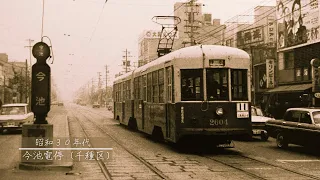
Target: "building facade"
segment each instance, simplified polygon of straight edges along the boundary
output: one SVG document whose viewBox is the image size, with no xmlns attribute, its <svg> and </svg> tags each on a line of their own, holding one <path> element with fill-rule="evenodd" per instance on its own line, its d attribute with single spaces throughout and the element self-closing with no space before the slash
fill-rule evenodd
<svg viewBox="0 0 320 180">
<path fill-rule="evenodd" d="M 277 61 L 276 56 L 276 15 L 274 6 L 257 6 L 254 10 L 254 22 L 251 24 L 237 24 L 243 30 L 237 31 L 236 36 L 236 47 L 244 50 L 250 54 L 252 59 L 252 73 L 251 77 L 253 86 L 252 89 L 253 90 L 252 95 L 252 104 L 256 105 L 260 105 L 265 101 L 267 101 L 267 97 L 264 96 L 264 93 L 270 89 L 274 88 L 277 85 L 276 76 Z M 226 44 L 231 44 L 232 40 L 228 42 L 229 39 L 227 39 Z"/>
<path fill-rule="evenodd" d="M 298 106 L 310 106 L 310 98 L 306 101 L 302 98 L 307 94 L 311 94 L 313 86 L 312 83 L 312 73 L 310 61 L 315 58 L 320 58 L 320 49 L 319 44 L 320 40 L 319 31 L 319 19 L 320 13 L 319 4 L 319 0 L 277 0 L 277 9 L 276 13 L 277 17 L 277 48 L 278 70 L 278 87 L 268 91 L 270 93 L 269 104 L 276 109 Z"/>
<path fill-rule="evenodd" d="M 27 78 L 26 77 L 27 75 L 26 62 L 12 62 L 8 61 L 8 55 L 5 53 L 0 53 L 0 96 L 1 100 L 4 104 L 7 103 L 22 102 L 26 102 L 27 98 L 27 86 L 31 86 L 26 82 Z"/>
</svg>

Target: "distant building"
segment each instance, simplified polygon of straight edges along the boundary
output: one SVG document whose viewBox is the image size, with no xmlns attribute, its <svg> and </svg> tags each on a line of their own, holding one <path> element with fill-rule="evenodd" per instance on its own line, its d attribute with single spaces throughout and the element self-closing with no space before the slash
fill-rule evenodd
<svg viewBox="0 0 320 180">
<path fill-rule="evenodd" d="M 195 43 L 198 44 L 208 44 L 219 45 L 223 45 L 224 41 L 224 37 L 226 26 L 220 24 L 220 19 L 213 19 L 211 22 L 211 14 L 204 14 L 204 19 L 200 24 L 200 25 L 195 34 Z"/>
<path fill-rule="evenodd" d="M 175 50 L 179 49 L 183 47 L 190 46 L 191 42 L 191 35 L 196 35 L 197 33 L 196 32 L 203 22 L 204 18 L 202 12 L 202 4 L 200 3 L 194 3 L 192 7 L 190 3 L 182 2 L 178 2 L 174 4 L 174 16 L 178 16 L 181 20 L 181 24 L 180 22 L 177 26 L 179 34 L 179 40 L 175 41 L 173 49 Z M 207 15 L 207 19 L 209 19 L 209 15 Z M 191 31 L 191 27 L 192 27 L 194 31 Z M 193 20 L 192 17 L 192 11 L 193 13 Z"/>
<path fill-rule="evenodd" d="M 138 50 L 139 48 L 138 57 L 139 61 L 138 62 L 138 66 L 144 65 L 145 64 L 157 58 L 158 58 L 157 50 L 158 46 L 161 29 L 159 30 L 146 30 L 143 32 L 141 34 L 139 38 L 139 45 Z"/>
</svg>

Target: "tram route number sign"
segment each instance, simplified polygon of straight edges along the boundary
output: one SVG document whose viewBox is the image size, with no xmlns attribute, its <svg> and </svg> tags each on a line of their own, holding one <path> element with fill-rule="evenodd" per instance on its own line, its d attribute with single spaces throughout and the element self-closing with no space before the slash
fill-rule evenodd
<svg viewBox="0 0 320 180">
<path fill-rule="evenodd" d="M 50 110 L 50 80 L 51 72 L 50 67 L 48 64 L 44 63 L 37 63 L 32 66 L 32 88 L 31 109 L 35 114 L 47 114 Z"/>
</svg>

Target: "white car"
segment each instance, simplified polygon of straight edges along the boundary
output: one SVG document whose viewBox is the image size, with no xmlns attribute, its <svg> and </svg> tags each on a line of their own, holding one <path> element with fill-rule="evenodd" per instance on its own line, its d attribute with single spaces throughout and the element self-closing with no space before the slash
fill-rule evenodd
<svg viewBox="0 0 320 180">
<path fill-rule="evenodd" d="M 251 120 L 252 124 L 253 136 L 260 136 L 262 140 L 267 141 L 269 137 L 269 136 L 266 130 L 265 129 L 266 121 L 269 120 L 273 119 L 275 118 L 267 117 L 265 116 L 262 111 L 261 108 L 255 106 L 251 106 Z"/>
<path fill-rule="evenodd" d="M 3 105 L 1 109 L 0 120 L 0 132 L 2 132 L 4 130 L 21 130 L 23 124 L 33 124 L 34 120 L 34 116 L 33 112 L 31 112 L 28 104 L 24 103 L 15 103 L 13 104 L 7 104 Z"/>
</svg>

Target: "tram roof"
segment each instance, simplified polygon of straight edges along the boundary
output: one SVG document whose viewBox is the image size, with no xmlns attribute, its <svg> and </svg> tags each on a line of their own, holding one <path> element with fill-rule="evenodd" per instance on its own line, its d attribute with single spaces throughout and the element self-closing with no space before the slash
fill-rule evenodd
<svg viewBox="0 0 320 180">
<path fill-rule="evenodd" d="M 117 77 L 114 81 L 117 81 L 130 75 L 136 72 L 140 72 L 144 71 L 150 67 L 159 64 L 175 59 L 182 58 L 196 58 L 201 57 L 203 53 L 204 53 L 207 58 L 227 57 L 227 56 L 231 55 L 236 58 L 238 58 L 249 59 L 250 57 L 248 53 L 243 50 L 237 48 L 226 46 L 216 45 L 197 45 L 195 46 L 191 46 L 179 49 L 172 52 L 161 57 L 142 66 L 132 71 Z M 202 50 L 201 47 L 202 46 Z"/>
</svg>

